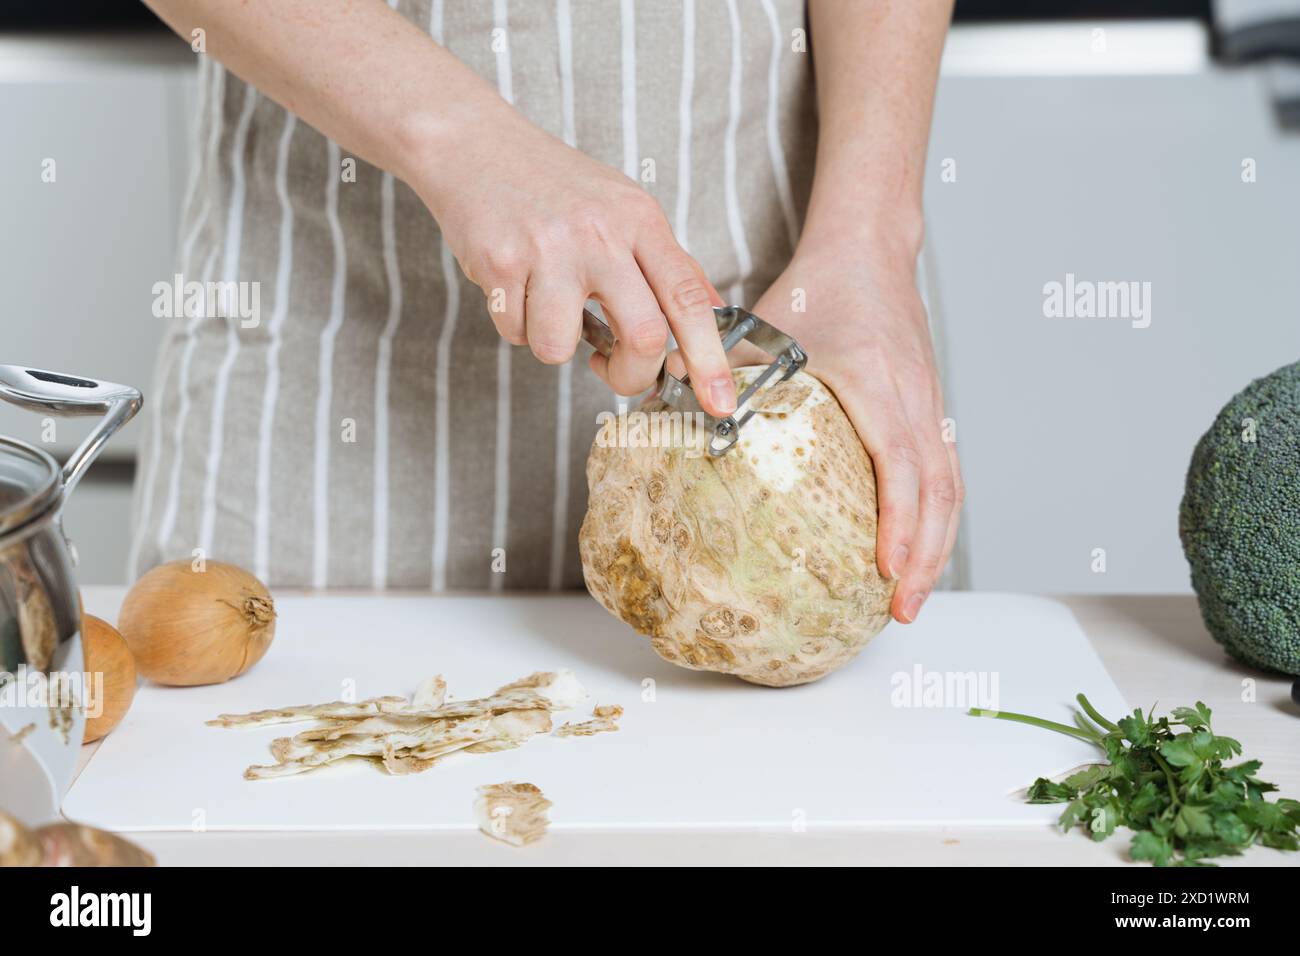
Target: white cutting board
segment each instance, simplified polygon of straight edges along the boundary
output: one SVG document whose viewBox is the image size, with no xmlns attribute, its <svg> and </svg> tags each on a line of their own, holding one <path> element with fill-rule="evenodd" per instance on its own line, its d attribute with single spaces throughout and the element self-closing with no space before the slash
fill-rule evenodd
<svg viewBox="0 0 1300 956">
<path fill-rule="evenodd" d="M 1089 745 L 1038 728 L 965 716 L 970 701 L 951 695 L 938 706 L 896 706 L 916 675 L 981 673 L 1002 708 L 1068 722 L 1073 695 L 1081 690 L 1112 720 L 1127 708 L 1069 609 L 1049 599 L 1005 594 L 935 593 L 914 626 L 891 625 L 849 665 L 815 684 L 775 690 L 666 664 L 639 638 L 587 596 L 293 596 L 280 598 L 276 640 L 265 658 L 247 674 L 225 685 L 187 689 L 143 685 L 127 718 L 94 755 L 66 799 L 64 811 L 71 819 L 116 830 L 447 829 L 472 829 L 476 786 L 506 781 L 534 782 L 553 801 L 552 828 L 806 828 L 960 824 L 1039 825 L 1059 814 L 1060 807 L 1027 806 L 1011 794 L 1040 775 L 1063 771 L 1096 757 Z M 442 673 L 454 698 L 480 696 L 531 671 L 572 668 L 598 703 L 624 706 L 620 731 L 586 738 L 537 737 L 513 752 L 453 756 L 424 774 L 395 778 L 363 760 L 278 780 L 245 781 L 241 773 L 249 764 L 270 763 L 269 742 L 307 724 L 235 730 L 204 726 L 218 714 L 340 699 L 353 686 L 357 697 L 412 693 L 421 677 Z M 591 705 L 556 720 L 587 718 Z"/>
</svg>

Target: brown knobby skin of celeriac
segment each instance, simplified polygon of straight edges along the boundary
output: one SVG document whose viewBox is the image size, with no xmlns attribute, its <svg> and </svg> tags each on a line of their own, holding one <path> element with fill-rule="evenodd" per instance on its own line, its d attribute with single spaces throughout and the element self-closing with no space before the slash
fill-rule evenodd
<svg viewBox="0 0 1300 956">
<path fill-rule="evenodd" d="M 597 437 L 588 460 L 589 507 L 580 532 L 580 550 L 588 590 L 611 612 L 647 638 L 660 657 L 684 667 L 726 673 L 769 687 L 814 682 L 847 662 L 887 624 L 895 583 L 881 576 L 876 565 L 877 499 L 873 465 L 835 395 L 813 376 L 802 373 L 762 394 L 758 416 L 742 429 L 742 444 L 719 457 L 691 453 L 680 441 L 668 447 L 634 447 L 650 430 L 647 422 L 629 418 L 626 443 Z M 759 370 L 749 367 L 733 372 L 740 390 Z M 662 412 L 667 407 L 652 400 L 641 411 Z"/>
</svg>

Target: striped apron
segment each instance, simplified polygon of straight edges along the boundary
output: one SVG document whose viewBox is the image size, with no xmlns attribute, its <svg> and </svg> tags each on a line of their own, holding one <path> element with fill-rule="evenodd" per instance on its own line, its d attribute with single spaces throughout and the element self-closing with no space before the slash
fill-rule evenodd
<svg viewBox="0 0 1300 956">
<path fill-rule="evenodd" d="M 586 502 L 584 462 L 600 414 L 617 399 L 584 365 L 546 366 L 496 336 L 482 293 L 461 274 L 429 213 L 409 187 L 358 159 L 204 56 L 201 61 L 195 161 L 184 204 L 176 270 L 188 282 L 238 283 L 257 292 L 261 319 L 181 314 L 169 319 L 148 404 L 135 492 L 130 577 L 162 561 L 201 555 L 250 568 L 270 586 L 554 589 L 582 586 L 576 541 Z M 391 4 L 491 83 L 532 122 L 642 183 L 660 201 L 678 238 L 731 303 L 751 304 L 788 263 L 806 204 L 817 137 L 803 0 L 392 0 Z"/>
</svg>

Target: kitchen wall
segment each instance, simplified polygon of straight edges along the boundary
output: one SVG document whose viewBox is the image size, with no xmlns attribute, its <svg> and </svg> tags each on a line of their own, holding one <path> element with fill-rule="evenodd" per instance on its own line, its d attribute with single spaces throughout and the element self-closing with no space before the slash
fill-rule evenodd
<svg viewBox="0 0 1300 956">
<path fill-rule="evenodd" d="M 969 584 L 979 588 L 1030 591 L 1180 591 L 1188 587 L 1176 531 L 1177 504 L 1190 448 L 1224 401 L 1245 383 L 1300 354 L 1300 269 L 1300 140 L 1275 130 L 1264 72 L 1256 69 L 1228 72 L 1208 64 L 1201 27 L 1177 21 L 1160 25 L 1072 24 L 1040 29 L 958 26 L 945 58 L 927 181 L 930 266 L 950 370 L 952 406 L 969 489 L 966 533 Z M 189 140 L 192 75 L 187 47 L 161 34 L 99 40 L 0 38 L 0 124 L 7 136 L 0 158 L 0 286 L 7 294 L 0 359 L 102 377 L 148 388 L 160 325 L 150 314 L 151 284 L 169 275 Z M 82 583 L 121 582 L 128 538 L 129 478 L 138 425 L 131 425 L 70 503 L 65 524 L 82 557 Z M 1045 318 L 1043 285 L 1071 275 L 1081 282 L 1133 282 L 1150 289 L 1149 320 Z M 2 409 L 0 432 L 40 443 L 40 416 Z M 64 455 L 85 429 L 59 422 L 52 450 Z M 56 160 L 56 182 L 40 181 L 45 158 Z M 1241 181 L 1245 160 L 1255 161 L 1256 182 Z"/>
<path fill-rule="evenodd" d="M 1178 504 L 1192 447 L 1225 402 L 1251 380 L 1300 357 L 1300 135 L 1280 133 L 1273 120 L 1268 72 L 1258 68 L 1226 71 L 1206 63 L 1201 28 L 1188 24 L 1105 26 L 1099 52 L 1093 25 L 1057 30 L 997 28 L 998 39 L 968 27 L 951 38 L 937 108 L 927 182 L 929 237 L 951 357 L 952 397 L 969 497 L 966 528 L 972 586 L 982 589 L 1135 592 L 1185 591 L 1190 587 L 1177 535 Z M 1071 275 L 1084 282 L 1137 282 L 1149 290 L 1149 318 L 1046 318 L 1043 287 Z"/>
<path fill-rule="evenodd" d="M 188 158 L 193 59 L 186 46 L 158 34 L 97 37 L 0 35 L 0 129 L 4 129 L 4 148 L 0 150 L 0 287 L 4 294 L 0 363 L 25 364 L 135 385 L 147 391 L 161 324 L 150 313 L 152 283 L 169 275 Z M 124 579 L 132 466 L 139 425 L 132 423 L 112 441 L 69 503 L 64 524 L 79 553 L 82 584 L 119 582 Z M 50 419 L 0 403 L 0 432 L 42 446 L 61 460 L 89 433 L 89 419 Z"/>
</svg>

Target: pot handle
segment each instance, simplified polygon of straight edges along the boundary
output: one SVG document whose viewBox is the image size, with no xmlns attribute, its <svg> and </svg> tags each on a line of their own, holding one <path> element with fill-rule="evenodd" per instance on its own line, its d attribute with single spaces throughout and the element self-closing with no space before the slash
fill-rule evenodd
<svg viewBox="0 0 1300 956">
<path fill-rule="evenodd" d="M 28 410 L 50 413 L 63 417 L 103 416 L 100 423 L 65 462 L 62 473 L 64 492 L 69 494 L 109 439 L 138 412 L 144 401 L 141 393 L 132 387 L 23 366 L 0 365 L 0 399 Z"/>
</svg>

